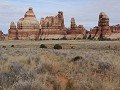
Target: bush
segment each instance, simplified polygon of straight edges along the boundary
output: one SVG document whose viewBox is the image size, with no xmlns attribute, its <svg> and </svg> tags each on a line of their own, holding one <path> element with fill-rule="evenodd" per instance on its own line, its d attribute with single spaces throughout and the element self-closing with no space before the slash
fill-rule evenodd
<svg viewBox="0 0 120 90">
<path fill-rule="evenodd" d="M 11 45 L 11 47 L 14 47 L 14 45 Z"/>
<path fill-rule="evenodd" d="M 84 58 L 80 56 L 77 56 L 73 58 L 72 61 L 77 61 Z"/>
<path fill-rule="evenodd" d="M 57 40 L 53 38 L 52 38 L 52 40 Z"/>
<path fill-rule="evenodd" d="M 54 47 L 54 49 L 62 49 L 62 46 L 58 44 L 55 44 Z"/>
<path fill-rule="evenodd" d="M 40 48 L 46 48 L 48 47 L 43 44 L 42 45 L 41 43 Z"/>
<path fill-rule="evenodd" d="M 2 46 L 2 48 L 6 48 L 6 46 Z"/>
<path fill-rule="evenodd" d="M 98 65 L 98 69 L 102 72 L 104 72 L 108 70 L 109 70 L 113 69 L 111 68 L 111 64 L 106 62 L 100 62 Z"/>
<path fill-rule="evenodd" d="M 73 45 L 72 47 L 71 45 L 71 49 L 74 49 Z"/>
<path fill-rule="evenodd" d="M 88 37 L 88 39 L 92 40 L 91 39 L 91 33 Z"/>
<path fill-rule="evenodd" d="M 98 38 L 99 41 L 111 41 L 111 38 Z"/>
</svg>

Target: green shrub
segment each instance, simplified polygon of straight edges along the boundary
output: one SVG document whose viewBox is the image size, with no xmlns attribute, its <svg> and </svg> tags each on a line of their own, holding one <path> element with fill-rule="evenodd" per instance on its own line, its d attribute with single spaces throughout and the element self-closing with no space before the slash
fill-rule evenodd
<svg viewBox="0 0 120 90">
<path fill-rule="evenodd" d="M 98 38 L 99 41 L 111 41 L 111 38 Z"/>
<path fill-rule="evenodd" d="M 83 59 L 83 57 L 81 56 L 77 56 L 73 58 L 72 61 L 77 61 L 81 59 Z"/>
<path fill-rule="evenodd" d="M 52 38 L 52 40 L 57 40 L 53 38 Z"/>
<path fill-rule="evenodd" d="M 54 47 L 54 49 L 62 49 L 62 46 L 58 44 L 55 44 Z"/>
<path fill-rule="evenodd" d="M 43 44 L 42 45 L 41 43 L 40 48 L 46 48 L 48 47 Z"/>
<path fill-rule="evenodd" d="M 11 47 L 14 47 L 14 45 L 11 45 Z"/>
<path fill-rule="evenodd" d="M 72 47 L 71 45 L 71 49 L 74 49 L 73 45 Z"/>
<path fill-rule="evenodd" d="M 6 48 L 6 46 L 2 46 L 2 48 Z"/>
</svg>

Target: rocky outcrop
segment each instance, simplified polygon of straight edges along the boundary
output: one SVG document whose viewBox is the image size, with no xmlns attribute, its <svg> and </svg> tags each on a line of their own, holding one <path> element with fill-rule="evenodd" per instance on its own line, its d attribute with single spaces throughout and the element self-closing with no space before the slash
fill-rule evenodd
<svg viewBox="0 0 120 90">
<path fill-rule="evenodd" d="M 38 21 L 37 20 L 32 8 L 28 8 L 30 9 L 25 13 L 24 18 L 22 18 L 18 21 L 17 25 L 18 33 L 18 39 L 21 40 L 25 39 L 26 41 L 26 39 L 29 40 L 33 39 L 34 40 L 39 39 L 40 29 L 40 25 Z"/>
<path fill-rule="evenodd" d="M 112 33 L 120 33 L 120 24 L 118 24 L 116 25 L 110 26 L 110 30 L 111 28 Z"/>
<path fill-rule="evenodd" d="M 23 18 L 19 19 L 19 22 L 18 20 L 17 25 L 13 22 L 11 22 L 10 27 L 10 29 L 8 31 L 8 39 L 11 40 L 31 40 L 48 39 L 84 39 L 82 38 L 86 39 L 87 37 L 91 39 L 97 38 L 102 38 L 111 37 L 109 36 L 115 33 L 120 33 L 120 27 L 119 23 L 118 25 L 109 26 L 109 17 L 103 12 L 100 13 L 99 16 L 98 26 L 93 27 L 90 31 L 87 31 L 84 27 L 83 25 L 77 25 L 75 19 L 73 18 L 71 18 L 71 23 L 70 28 L 66 28 L 64 24 L 64 17 L 63 12 L 59 11 L 57 15 L 55 16 L 48 16 L 44 18 L 41 18 L 40 22 L 37 20 L 32 8 L 29 8 L 27 12 L 25 14 Z M 113 36 L 117 35 L 118 36 L 120 35 L 116 34 Z"/>
<path fill-rule="evenodd" d="M 98 28 L 100 32 L 99 38 L 104 38 L 106 34 L 107 35 L 110 35 L 111 33 L 111 31 L 109 25 L 109 17 L 103 12 L 101 12 L 99 16 L 98 27 Z"/>
<path fill-rule="evenodd" d="M 53 16 L 48 16 L 44 19 L 45 18 L 41 18 L 40 23 L 43 28 L 45 28 L 45 29 L 50 27 L 55 28 L 64 29 L 64 19 L 63 12 L 59 11 L 58 14 L 59 15 Z"/>
<path fill-rule="evenodd" d="M 64 23 L 64 19 L 63 12 L 59 11 L 61 12 L 57 12 L 59 13 L 55 16 L 48 16 L 45 18 L 41 18 L 40 22 L 41 26 L 41 39 L 59 39 L 63 37 L 63 35 L 67 34 L 66 33 L 66 29 Z"/>
<path fill-rule="evenodd" d="M 110 29 L 109 22 L 109 17 L 103 12 L 102 11 L 99 15 L 99 17 L 98 26 L 96 26 L 90 30 L 91 32 L 90 33 L 92 36 L 92 38 L 97 38 L 95 37 L 100 38 L 104 38 L 108 35 L 111 35 L 112 33 Z"/>
<path fill-rule="evenodd" d="M 78 25 L 77 27 L 77 25 L 74 18 L 71 18 L 71 27 L 68 31 L 67 29 L 67 38 L 70 39 L 81 39 L 85 36 L 86 32 L 85 27 L 84 29 L 83 25 Z"/>
<path fill-rule="evenodd" d="M 78 27 L 77 26 L 74 18 L 71 18 L 71 29 L 74 30 Z"/>
<path fill-rule="evenodd" d="M 114 25 L 110 26 L 110 27 L 112 34 L 109 36 L 107 37 L 113 40 L 120 40 L 120 24 L 116 24 L 118 25 Z"/>
<path fill-rule="evenodd" d="M 18 32 L 16 28 L 16 26 L 14 22 L 11 22 L 9 31 L 8 32 L 8 36 L 9 40 L 17 40 L 17 36 Z"/>
<path fill-rule="evenodd" d="M 32 8 L 28 8 L 30 9 L 25 13 L 24 18 L 19 19 L 19 21 L 17 23 L 17 28 L 14 23 L 14 22 L 11 23 L 9 31 L 9 37 L 8 38 L 13 40 L 17 39 L 22 40 L 29 40 L 33 39 L 34 40 L 39 39 L 40 31 L 40 25 L 38 21 L 37 20 Z"/>
<path fill-rule="evenodd" d="M 31 40 L 46 39 L 58 39 L 63 37 L 66 33 L 66 29 L 64 23 L 64 19 L 63 12 L 60 11 L 56 16 L 48 16 L 45 18 L 41 18 L 40 22 L 40 24 L 37 20 L 32 8 L 29 8 L 27 12 L 25 13 L 24 18 L 19 19 L 19 21 L 17 23 L 17 28 L 14 23 L 14 22 L 11 23 L 9 31 L 9 39 L 12 40 L 17 40 L 15 39 L 24 40 L 29 40 L 33 39 Z"/>
</svg>

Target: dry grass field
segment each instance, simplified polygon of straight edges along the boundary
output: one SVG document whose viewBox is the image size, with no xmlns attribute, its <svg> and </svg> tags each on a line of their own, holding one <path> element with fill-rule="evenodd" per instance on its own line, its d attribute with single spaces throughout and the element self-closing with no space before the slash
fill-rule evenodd
<svg viewBox="0 0 120 90">
<path fill-rule="evenodd" d="M 53 40 L 48 40 L 44 41 L 0 41 L 0 90 L 120 90 L 120 41 L 95 41 L 73 40 L 57 40 L 59 41 Z M 57 50 L 53 48 L 55 44 L 58 44 L 62 46 L 62 49 Z M 47 48 L 40 48 L 40 44 L 44 44 Z"/>
</svg>

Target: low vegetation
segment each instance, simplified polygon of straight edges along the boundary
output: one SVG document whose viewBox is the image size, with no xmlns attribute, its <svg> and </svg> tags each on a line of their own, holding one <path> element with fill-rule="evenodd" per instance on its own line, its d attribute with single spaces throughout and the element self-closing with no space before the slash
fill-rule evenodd
<svg viewBox="0 0 120 90">
<path fill-rule="evenodd" d="M 62 49 L 62 46 L 58 44 L 55 44 L 54 47 L 54 49 Z"/>
<path fill-rule="evenodd" d="M 2 48 L 6 48 L 6 46 L 2 46 Z"/>
<path fill-rule="evenodd" d="M 41 43 L 40 48 L 46 48 L 48 47 L 44 44 L 42 44 Z"/>
<path fill-rule="evenodd" d="M 11 45 L 11 47 L 14 47 L 14 45 Z"/>
<path fill-rule="evenodd" d="M 0 90 L 119 90 L 120 88 L 120 51 L 119 44 L 113 43 L 111 41 L 111 44 L 107 42 L 99 42 L 101 43 L 94 41 L 96 42 L 91 42 L 91 44 L 89 44 L 85 42 L 81 42 L 81 43 L 85 43 L 85 45 L 81 44 L 72 44 L 74 45 L 68 44 L 59 44 L 60 46 L 64 46 L 59 50 L 53 49 L 54 44 L 44 44 L 46 45 L 53 48 L 47 49 L 42 49 L 34 45 L 32 48 L 32 46 L 25 48 L 20 48 L 24 46 L 19 47 L 19 45 L 15 45 L 15 48 L 10 48 L 11 45 L 7 46 L 6 44 L 3 46 L 6 46 L 6 49 L 5 49 L 1 47 L 0 50 Z M 93 45 L 93 43 L 97 43 Z M 41 44 L 36 44 L 39 45 Z"/>
</svg>

